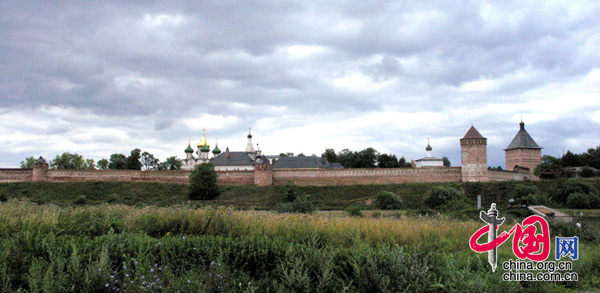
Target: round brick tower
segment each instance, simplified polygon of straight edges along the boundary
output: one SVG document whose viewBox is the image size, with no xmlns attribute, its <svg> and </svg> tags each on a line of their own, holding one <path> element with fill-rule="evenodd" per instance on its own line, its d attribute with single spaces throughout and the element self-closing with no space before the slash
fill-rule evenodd
<svg viewBox="0 0 600 293">
<path fill-rule="evenodd" d="M 483 137 L 476 129 L 473 125 L 460 141 L 461 145 L 461 165 L 462 182 L 471 182 L 488 181 L 489 179 L 488 175 L 487 152 L 487 138 Z"/>
</svg>

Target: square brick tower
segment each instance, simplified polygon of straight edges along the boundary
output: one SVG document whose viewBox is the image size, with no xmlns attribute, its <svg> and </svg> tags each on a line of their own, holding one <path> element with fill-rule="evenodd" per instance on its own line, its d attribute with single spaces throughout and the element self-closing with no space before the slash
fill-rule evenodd
<svg viewBox="0 0 600 293">
<path fill-rule="evenodd" d="M 541 163 L 541 152 L 542 148 L 535 142 L 525 129 L 523 120 L 520 123 L 520 129 L 509 145 L 505 150 L 505 168 L 509 171 L 513 171 L 518 167 L 524 167 L 529 169 L 529 175 L 531 179 L 538 179 L 533 174 L 535 167 Z"/>
<path fill-rule="evenodd" d="M 489 179 L 488 175 L 487 152 L 487 138 L 483 137 L 476 129 L 473 125 L 460 141 L 461 147 L 461 165 L 462 182 L 471 182 L 488 181 Z"/>
</svg>

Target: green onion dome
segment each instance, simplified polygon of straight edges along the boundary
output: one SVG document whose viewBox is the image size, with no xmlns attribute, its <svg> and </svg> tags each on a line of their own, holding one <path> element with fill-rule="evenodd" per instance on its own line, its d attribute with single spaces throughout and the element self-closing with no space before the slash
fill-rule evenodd
<svg viewBox="0 0 600 293">
<path fill-rule="evenodd" d="M 218 147 L 218 145 L 216 145 L 212 152 L 214 155 L 217 155 L 221 153 L 221 151 Z"/>
<path fill-rule="evenodd" d="M 185 153 L 193 153 L 194 151 L 191 147 L 191 146 L 189 143 L 186 149 L 185 148 Z"/>
</svg>

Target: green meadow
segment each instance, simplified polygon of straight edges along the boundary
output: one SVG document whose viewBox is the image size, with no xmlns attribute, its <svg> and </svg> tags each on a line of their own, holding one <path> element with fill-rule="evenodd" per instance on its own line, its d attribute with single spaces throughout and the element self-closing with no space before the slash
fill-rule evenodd
<svg viewBox="0 0 600 293">
<path fill-rule="evenodd" d="M 164 184 L 108 183 L 67 183 L 63 184 L 37 183 L 0 184 L 0 193 L 9 199 L 0 205 L 0 292 L 317 292 L 548 292 L 591 291 L 600 290 L 600 244 L 595 230 L 580 230 L 572 225 L 551 222 L 551 260 L 554 254 L 554 236 L 580 236 L 579 259 L 573 262 L 579 282 L 503 282 L 501 269 L 492 272 L 485 253 L 475 253 L 468 246 L 469 237 L 484 224 L 477 217 L 477 209 L 457 205 L 441 211 L 422 209 L 422 198 L 434 185 L 365 186 L 332 188 L 306 187 L 301 190 L 310 195 L 320 210 L 311 214 L 278 213 L 272 210 L 283 198 L 281 187 L 226 187 L 219 199 L 208 202 L 188 202 L 185 196 L 185 186 Z M 407 207 L 397 211 L 362 210 L 362 216 L 351 216 L 342 209 L 351 206 L 367 207 L 379 190 L 391 190 L 400 195 Z M 508 229 L 524 219 L 522 211 L 512 212 L 505 203 L 499 206 L 501 217 L 506 210 L 507 221 L 500 230 Z M 516 258 L 511 249 L 512 237 L 499 248 L 498 262 Z M 469 186 L 454 184 L 469 196 L 468 187 L 480 192 L 505 186 L 492 184 Z M 580 210 L 566 210 L 577 214 Z M 593 214 L 594 210 L 582 210 Z"/>
</svg>

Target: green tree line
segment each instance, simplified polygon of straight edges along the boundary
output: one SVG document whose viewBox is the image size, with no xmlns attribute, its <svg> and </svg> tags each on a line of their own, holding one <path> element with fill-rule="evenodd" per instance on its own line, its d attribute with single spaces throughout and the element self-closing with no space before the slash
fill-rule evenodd
<svg viewBox="0 0 600 293">
<path fill-rule="evenodd" d="M 111 154 L 108 159 L 104 158 L 96 162 L 92 159 L 85 159 L 81 154 L 66 152 L 60 155 L 49 161 L 49 167 L 55 169 L 95 169 L 106 170 L 110 169 L 115 170 L 177 170 L 181 169 L 182 164 L 181 160 L 174 156 L 169 157 L 163 162 L 153 156 L 154 155 L 146 151 L 142 152 L 139 148 L 135 148 L 130 152 L 129 156 L 119 153 Z M 20 164 L 20 167 L 24 169 L 28 168 L 32 168 L 36 160 L 34 156 L 25 158 Z"/>
<path fill-rule="evenodd" d="M 326 149 L 322 156 L 324 158 L 331 163 L 340 163 L 345 168 L 408 168 L 412 167 L 411 163 L 406 160 L 403 156 L 399 158 L 394 154 L 379 153 L 376 149 L 370 147 L 360 151 L 352 151 L 348 149 L 344 149 L 337 153 L 331 148 Z M 444 156 L 444 166 L 448 167 L 452 166 L 448 158 Z"/>
<path fill-rule="evenodd" d="M 535 168 L 534 173 L 536 176 L 540 176 L 545 173 L 549 173 L 556 177 L 569 177 L 572 175 L 564 168 L 571 167 L 584 167 L 579 174 L 582 177 L 593 177 L 599 174 L 591 168 L 600 169 L 600 146 L 594 148 L 590 148 L 585 152 L 578 154 L 568 151 L 560 157 L 556 157 L 549 155 L 542 156 L 542 163 Z"/>
</svg>

